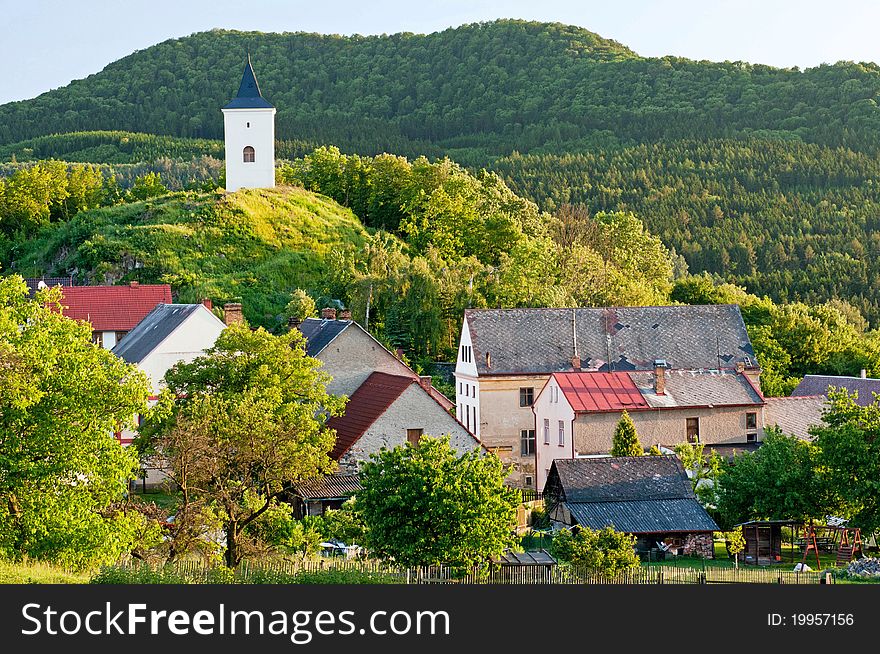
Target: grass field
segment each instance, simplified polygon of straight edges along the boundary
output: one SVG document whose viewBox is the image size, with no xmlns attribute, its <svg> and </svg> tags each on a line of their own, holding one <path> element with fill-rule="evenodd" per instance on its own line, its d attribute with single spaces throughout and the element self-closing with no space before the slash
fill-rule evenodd
<svg viewBox="0 0 880 654">
<path fill-rule="evenodd" d="M 88 583 L 92 575 L 92 571 L 83 571 L 77 572 L 65 570 L 45 563 L 29 562 L 12 563 L 0 561 L 0 584 L 69 584 Z"/>
</svg>

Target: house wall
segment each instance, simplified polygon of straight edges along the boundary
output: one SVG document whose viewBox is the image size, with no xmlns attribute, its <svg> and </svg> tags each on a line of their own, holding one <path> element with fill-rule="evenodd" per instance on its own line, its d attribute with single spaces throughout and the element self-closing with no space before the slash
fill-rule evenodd
<svg viewBox="0 0 880 654">
<path fill-rule="evenodd" d="M 373 424 L 363 435 L 342 457 L 339 463 L 342 471 L 356 471 L 359 462 L 368 460 L 370 454 L 376 453 L 385 448 L 391 448 L 407 443 L 407 429 L 422 429 L 425 436 L 441 436 L 449 434 L 451 446 L 460 454 L 473 450 L 479 446 L 478 441 L 450 414 L 441 406 L 417 383 L 413 383 L 397 399 Z"/>
<path fill-rule="evenodd" d="M 324 363 L 322 370 L 334 377 L 327 387 L 328 393 L 349 396 L 374 372 L 382 372 L 398 376 L 414 377 L 414 372 L 366 333 L 357 324 L 353 323 L 318 354 L 317 358 Z"/>
<path fill-rule="evenodd" d="M 656 409 L 630 412 L 642 445 L 647 449 L 656 444 L 670 446 L 687 441 L 687 418 L 700 418 L 700 442 L 705 444 L 746 443 L 746 413 L 757 413 L 757 437 L 759 441 L 763 438 L 763 414 L 761 406 L 744 407 L 686 408 Z M 620 418 L 621 412 L 595 414 L 580 414 L 575 421 L 575 455 L 606 454 L 610 452 L 614 430 Z"/>
<path fill-rule="evenodd" d="M 455 401 L 456 416 L 460 422 L 472 431 L 478 438 L 482 438 L 482 432 L 480 422 L 480 396 L 478 372 L 473 356 L 471 338 L 467 320 L 463 320 L 456 363 L 456 368 L 454 373 L 456 390 Z M 465 355 L 466 350 L 470 353 Z"/>
<path fill-rule="evenodd" d="M 573 455 L 572 430 L 575 413 L 552 376 L 546 384 L 535 401 L 534 407 L 536 435 L 536 485 L 537 489 L 543 489 L 550 468 L 554 459 L 563 458 L 570 459 Z M 565 429 L 563 446 L 559 446 L 558 429 L 561 420 Z M 544 426 L 544 420 L 548 420 L 549 430 L 549 443 L 545 443 Z"/>
<path fill-rule="evenodd" d="M 481 441 L 486 448 L 497 453 L 505 464 L 514 464 L 514 469 L 508 478 L 508 483 L 518 487 L 535 487 L 535 455 L 524 456 L 521 452 L 521 429 L 535 429 L 535 417 L 531 406 L 520 407 L 520 388 L 534 388 L 534 397 L 538 396 L 550 375 L 524 375 L 506 377 L 481 377 L 479 381 L 478 399 L 480 409 L 478 415 Z M 530 478 L 532 484 L 527 484 Z"/>
<path fill-rule="evenodd" d="M 274 120 L 276 110 L 272 108 L 254 108 L 250 109 L 223 109 L 224 121 L 226 173 L 226 190 L 231 192 L 243 188 L 271 188 L 275 187 Z M 243 160 L 243 151 L 246 146 L 252 146 L 255 150 L 255 161 L 246 163 Z"/>
</svg>

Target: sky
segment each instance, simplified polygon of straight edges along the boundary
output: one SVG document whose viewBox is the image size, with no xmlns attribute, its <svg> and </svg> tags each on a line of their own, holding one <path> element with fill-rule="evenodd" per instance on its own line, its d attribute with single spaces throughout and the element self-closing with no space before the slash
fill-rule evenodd
<svg viewBox="0 0 880 654">
<path fill-rule="evenodd" d="M 101 70 L 112 61 L 165 40 L 215 28 L 254 30 L 269 32 L 300 31 L 341 34 L 428 33 L 463 24 L 506 17 L 575 24 L 622 43 L 644 56 L 674 55 L 700 60 L 737 61 L 803 68 L 844 60 L 880 62 L 880 40 L 875 33 L 880 22 L 880 2 L 874 0 L 512 0 L 501 3 L 478 0 L 307 0 L 59 0 L 0 0 L 0 18 L 3 22 L 0 56 L 5 68 L 0 85 L 0 103 L 30 98 Z"/>
</svg>

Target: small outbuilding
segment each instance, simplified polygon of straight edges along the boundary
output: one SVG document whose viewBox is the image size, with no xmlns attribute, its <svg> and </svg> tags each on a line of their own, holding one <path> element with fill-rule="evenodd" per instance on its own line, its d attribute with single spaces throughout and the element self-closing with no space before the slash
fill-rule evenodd
<svg viewBox="0 0 880 654">
<path fill-rule="evenodd" d="M 751 521 L 740 524 L 745 542 L 745 548 L 742 554 L 743 563 L 753 565 L 770 565 L 783 563 L 782 546 L 784 538 L 782 529 L 787 526 L 790 530 L 792 543 L 790 559 L 794 563 L 794 553 L 795 549 L 794 536 L 803 523 L 790 520 L 768 520 L 764 521 Z"/>
<path fill-rule="evenodd" d="M 332 474 L 319 478 L 302 481 L 291 486 L 289 496 L 293 509 L 294 516 L 298 519 L 308 516 L 323 515 L 328 509 L 339 509 L 344 502 L 362 489 L 359 474 Z"/>
</svg>

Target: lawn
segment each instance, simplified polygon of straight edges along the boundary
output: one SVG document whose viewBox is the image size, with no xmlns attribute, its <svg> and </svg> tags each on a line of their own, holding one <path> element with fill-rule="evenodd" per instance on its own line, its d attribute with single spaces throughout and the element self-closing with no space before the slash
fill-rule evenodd
<svg viewBox="0 0 880 654">
<path fill-rule="evenodd" d="M 656 562 L 646 562 L 642 565 L 657 565 L 681 567 L 716 567 L 731 568 L 735 566 L 733 559 L 729 558 L 723 541 L 714 541 L 715 559 L 703 559 L 691 556 L 667 557 L 664 561 Z M 783 562 L 775 565 L 761 567 L 769 569 L 793 570 L 794 566 L 803 560 L 803 550 L 796 547 L 793 553 L 790 544 L 784 543 L 782 547 Z M 818 570 L 836 569 L 836 557 L 835 553 L 820 552 L 820 560 L 821 566 Z M 811 552 L 808 557 L 806 563 L 811 569 L 816 570 L 815 554 Z M 742 560 L 739 567 L 743 567 Z"/>
<path fill-rule="evenodd" d="M 0 584 L 71 584 L 88 583 L 92 575 L 92 571 L 69 571 L 46 563 L 30 562 L 13 563 L 0 561 Z"/>
</svg>

